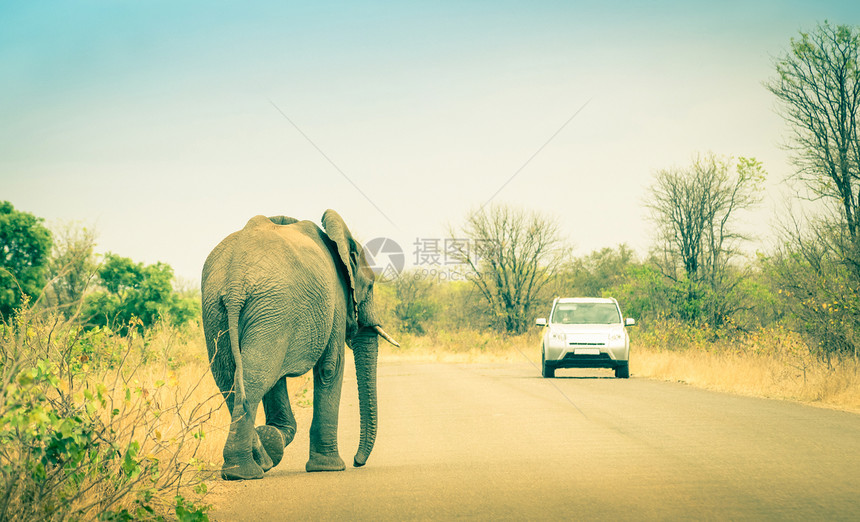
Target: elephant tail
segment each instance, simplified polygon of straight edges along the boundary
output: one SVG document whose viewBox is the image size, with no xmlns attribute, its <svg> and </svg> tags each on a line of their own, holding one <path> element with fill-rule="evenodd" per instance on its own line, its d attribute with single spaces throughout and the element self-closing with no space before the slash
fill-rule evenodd
<svg viewBox="0 0 860 522">
<path fill-rule="evenodd" d="M 232 354 L 234 361 L 235 369 L 233 385 L 234 397 L 234 408 L 241 404 L 245 415 L 251 416 L 250 409 L 245 391 L 243 365 L 239 342 L 239 328 L 238 326 L 241 303 L 234 302 L 225 303 L 227 310 L 229 334 Z"/>
</svg>

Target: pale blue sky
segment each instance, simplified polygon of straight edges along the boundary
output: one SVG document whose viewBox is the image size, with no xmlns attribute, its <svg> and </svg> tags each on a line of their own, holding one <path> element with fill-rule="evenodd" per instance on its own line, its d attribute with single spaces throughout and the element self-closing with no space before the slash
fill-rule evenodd
<svg viewBox="0 0 860 522">
<path fill-rule="evenodd" d="M 770 173 L 769 198 L 755 219 L 759 236 L 768 237 L 770 215 L 780 204 L 780 181 L 792 171 L 780 146 L 788 132 L 762 82 L 772 76 L 772 58 L 786 48 L 790 38 L 824 20 L 860 25 L 860 8 L 856 2 L 748 2 L 314 2 L 262 2 L 252 7 L 238 2 L 99 1 L 79 2 L 6 1 L 0 4 L 0 197 L 53 223 L 78 220 L 98 228 L 100 248 L 146 262 L 167 261 L 181 277 L 197 280 L 206 254 L 225 236 L 257 214 L 284 214 L 317 222 L 326 208 L 336 208 L 361 239 L 388 235 L 403 245 L 409 259 L 415 238 L 442 237 L 449 222 L 456 223 L 488 198 L 584 104 L 582 111 L 495 198 L 557 215 L 577 254 L 626 241 L 643 254 L 652 240 L 642 203 L 654 170 L 688 163 L 695 152 L 756 156 Z M 274 102 L 395 224 L 388 223 L 273 106 Z"/>
</svg>

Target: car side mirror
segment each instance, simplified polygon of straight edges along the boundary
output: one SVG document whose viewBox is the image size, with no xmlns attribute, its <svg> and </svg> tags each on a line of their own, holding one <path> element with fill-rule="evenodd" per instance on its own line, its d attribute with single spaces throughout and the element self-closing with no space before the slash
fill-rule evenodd
<svg viewBox="0 0 860 522">
<path fill-rule="evenodd" d="M 625 319 L 625 326 L 634 326 L 636 323 L 635 319 L 629 317 Z"/>
<path fill-rule="evenodd" d="M 535 322 L 536 325 L 539 326 L 543 327 L 547 326 L 547 322 L 545 318 L 537 318 Z"/>
</svg>

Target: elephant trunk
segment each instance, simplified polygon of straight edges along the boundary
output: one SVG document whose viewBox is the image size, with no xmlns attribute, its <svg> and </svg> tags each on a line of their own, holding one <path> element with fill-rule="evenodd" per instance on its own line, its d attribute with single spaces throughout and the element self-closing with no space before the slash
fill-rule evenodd
<svg viewBox="0 0 860 522">
<path fill-rule="evenodd" d="M 354 459 L 354 466 L 359 467 L 365 464 L 373 448 L 376 436 L 377 426 L 377 371 L 378 339 L 376 331 L 371 328 L 366 328 L 359 334 L 361 338 L 355 345 L 353 350 L 354 354 L 359 398 L 361 430 L 361 435 L 359 447 Z"/>
</svg>

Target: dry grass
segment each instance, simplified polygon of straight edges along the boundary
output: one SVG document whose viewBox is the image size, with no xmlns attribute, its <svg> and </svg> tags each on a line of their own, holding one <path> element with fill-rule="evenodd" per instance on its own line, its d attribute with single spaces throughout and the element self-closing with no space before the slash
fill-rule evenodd
<svg viewBox="0 0 860 522">
<path fill-rule="evenodd" d="M 852 358 L 826 360 L 813 355 L 797 334 L 779 328 L 767 328 L 736 340 L 698 343 L 681 350 L 667 350 L 660 344 L 644 339 L 631 357 L 631 372 L 637 376 L 670 381 L 677 381 L 700 387 L 743 395 L 791 400 L 822 406 L 860 412 L 860 362 Z"/>
<path fill-rule="evenodd" d="M 398 348 L 384 342 L 380 342 L 380 361 L 397 361 L 404 360 L 415 361 L 465 363 L 474 362 L 512 362 L 528 360 L 540 362 L 539 333 L 530 332 L 517 336 L 507 336 L 494 331 L 459 330 L 461 331 L 434 331 L 422 336 L 402 333 L 395 336 L 402 347 Z"/>
<path fill-rule="evenodd" d="M 158 401 L 163 409 L 177 408 L 177 415 L 159 417 L 156 425 L 164 438 L 169 434 L 179 433 L 187 428 L 185 420 L 195 415 L 200 418 L 200 442 L 193 457 L 206 469 L 215 469 L 221 459 L 219 451 L 213 451 L 219 440 L 226 440 L 229 424 L 229 418 L 220 393 L 210 375 L 202 331 L 199 326 L 182 335 L 168 327 L 152 331 L 148 340 L 150 350 L 154 355 L 134 376 L 136 385 L 152 394 L 152 399 Z"/>
</svg>

